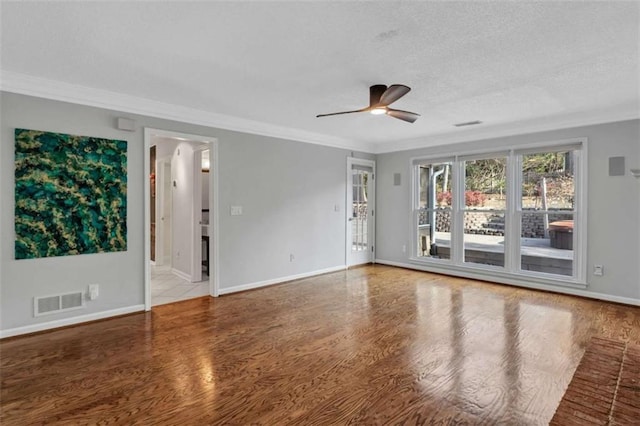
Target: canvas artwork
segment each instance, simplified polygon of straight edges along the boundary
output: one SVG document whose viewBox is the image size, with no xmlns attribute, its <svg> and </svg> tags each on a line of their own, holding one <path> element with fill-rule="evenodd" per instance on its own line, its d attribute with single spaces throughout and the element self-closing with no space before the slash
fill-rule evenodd
<svg viewBox="0 0 640 426">
<path fill-rule="evenodd" d="M 15 129 L 15 259 L 23 259 L 122 251 L 127 250 L 127 141 L 115 140 L 23 129 Z"/>
</svg>

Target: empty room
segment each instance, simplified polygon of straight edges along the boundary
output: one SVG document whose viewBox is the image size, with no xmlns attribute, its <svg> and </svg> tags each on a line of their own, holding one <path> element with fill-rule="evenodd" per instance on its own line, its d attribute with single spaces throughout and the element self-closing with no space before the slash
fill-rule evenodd
<svg viewBox="0 0 640 426">
<path fill-rule="evenodd" d="M 26 2 L 2 0 L 0 10 L 0 424 L 386 425 L 390 424 L 633 425 L 640 419 L 640 3 L 636 1 L 459 1 Z"/>
</svg>

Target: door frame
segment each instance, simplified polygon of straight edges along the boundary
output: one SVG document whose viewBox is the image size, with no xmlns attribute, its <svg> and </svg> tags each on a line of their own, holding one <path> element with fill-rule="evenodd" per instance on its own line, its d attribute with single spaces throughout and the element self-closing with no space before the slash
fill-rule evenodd
<svg viewBox="0 0 640 426">
<path fill-rule="evenodd" d="M 144 132 L 144 173 L 143 177 L 144 199 L 144 295 L 145 311 L 151 310 L 151 295 L 150 246 L 150 189 L 148 182 L 150 171 L 150 156 L 151 138 L 156 137 L 162 137 L 187 140 L 209 144 L 211 165 L 209 176 L 210 214 L 210 234 L 211 242 L 209 252 L 210 265 L 212 273 L 209 277 L 209 294 L 214 297 L 219 297 L 219 202 L 218 177 L 219 173 L 218 140 L 213 137 L 145 127 Z"/>
<path fill-rule="evenodd" d="M 375 178 L 376 170 L 376 162 L 373 160 L 363 159 L 352 157 L 347 157 L 346 176 L 345 207 L 345 266 L 348 268 L 355 265 L 351 265 L 352 242 L 349 237 L 350 235 L 349 228 L 352 224 L 349 220 L 352 214 L 352 206 L 349 206 L 349 199 L 354 196 L 349 197 L 349 191 L 353 192 L 352 165 L 359 165 L 366 166 L 372 168 L 371 191 L 367 202 L 372 214 L 368 220 L 368 240 L 373 249 L 370 255 L 370 262 L 375 263 L 376 256 L 375 245 L 375 227 L 376 222 L 375 218 L 376 196 L 376 182 Z"/>
</svg>

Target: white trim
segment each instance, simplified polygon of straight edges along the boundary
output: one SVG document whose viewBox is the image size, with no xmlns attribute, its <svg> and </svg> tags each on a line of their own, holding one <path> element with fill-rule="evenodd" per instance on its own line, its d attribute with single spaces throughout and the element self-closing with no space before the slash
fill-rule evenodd
<svg viewBox="0 0 640 426">
<path fill-rule="evenodd" d="M 219 207 L 219 195 L 218 186 L 219 176 L 218 139 L 214 137 L 144 127 L 144 175 L 145 183 L 150 171 L 150 155 L 149 151 L 152 137 L 180 138 L 190 141 L 208 143 L 212 159 L 212 166 L 209 173 L 210 185 L 210 192 L 212 207 L 210 211 L 210 219 L 213 218 L 213 228 L 210 228 L 210 232 L 213 236 L 210 246 L 210 263 L 210 268 L 213 268 L 213 275 L 209 277 L 210 287 L 210 295 L 215 297 L 219 296 L 219 229 L 218 225 Z M 145 184 L 144 189 L 144 265 L 145 311 L 151 310 L 151 293 L 150 252 L 150 231 L 149 227 L 150 217 L 150 209 L 148 201 L 150 197 L 149 185 Z M 173 273 L 189 281 L 191 276 L 186 275 L 182 276 L 180 271 L 172 269 Z"/>
<path fill-rule="evenodd" d="M 286 282 L 315 276 L 333 272 L 342 271 L 347 269 L 345 265 L 341 265 L 320 270 L 318 270 L 300 274 L 287 276 L 283 277 L 246 284 L 225 288 L 219 288 L 219 294 L 221 295 L 254 289 L 267 286 Z"/>
<path fill-rule="evenodd" d="M 214 297 L 219 297 L 219 285 L 220 281 L 219 266 L 219 237 L 220 233 L 219 220 L 219 165 L 218 142 L 211 143 L 209 152 L 210 158 L 209 187 L 209 222 L 210 249 L 208 254 L 209 264 L 209 279 L 210 295 Z"/>
<path fill-rule="evenodd" d="M 478 142 L 483 140 L 615 122 L 640 119 L 640 112 L 636 109 L 608 110 L 583 114 L 579 117 L 566 116 L 553 118 L 545 117 L 527 121 L 522 121 L 477 128 L 468 131 L 425 136 L 397 141 L 371 143 L 332 136 L 211 112 L 110 91 L 82 86 L 0 69 L 0 90 L 4 91 L 77 104 L 199 125 L 320 145 L 379 154 L 465 142 Z"/>
<path fill-rule="evenodd" d="M 151 272 L 151 262 L 150 225 L 149 227 L 151 215 L 150 202 L 151 197 L 150 190 L 150 185 L 146 184 L 150 174 L 150 159 L 151 135 L 145 127 L 144 132 L 144 161 L 143 168 L 144 172 L 143 181 L 143 191 L 144 219 L 143 224 L 144 242 L 144 263 L 143 267 L 144 291 L 144 298 L 145 310 L 148 311 L 151 309 L 151 292 L 150 288 Z"/>
<path fill-rule="evenodd" d="M 202 151 L 208 149 L 208 144 L 202 145 L 194 148 L 193 169 L 193 185 L 191 189 L 193 196 L 193 201 L 191 205 L 192 211 L 191 250 L 192 254 L 191 259 L 191 282 L 198 282 L 202 281 L 202 260 L 203 256 L 202 251 L 202 183 Z"/>
<path fill-rule="evenodd" d="M 483 275 L 455 270 L 445 270 L 434 267 L 386 260 L 382 259 L 376 259 L 376 263 L 379 264 L 432 273 L 497 283 L 532 289 L 583 297 L 587 298 L 619 303 L 636 306 L 640 306 L 640 299 L 605 294 L 588 291 L 581 288 L 563 287 L 527 281 L 516 278 L 512 279 L 504 278 L 491 275 Z"/>
<path fill-rule="evenodd" d="M 141 304 L 132 306 L 105 311 L 62 319 L 9 329 L 4 330 L 0 330 L 0 339 L 57 328 L 62 327 L 118 316 L 124 315 L 136 312 L 142 312 L 145 310 L 145 306 Z"/>
<path fill-rule="evenodd" d="M 464 274 L 468 273 L 475 277 L 489 275 L 491 279 L 496 278 L 505 279 L 509 283 L 513 280 L 562 287 L 585 288 L 589 285 L 585 282 L 579 281 L 572 277 L 534 271 L 523 271 L 527 273 L 505 271 L 503 267 L 491 265 L 468 263 L 463 265 L 450 263 L 440 259 L 420 258 L 414 257 L 407 260 L 412 264 L 419 265 L 428 268 L 432 268 L 446 274 Z"/>
<path fill-rule="evenodd" d="M 77 104 L 142 115 L 193 124 L 259 135 L 358 151 L 372 152 L 373 144 L 276 125 L 173 104 L 156 101 L 135 96 L 58 81 L 31 76 L 25 74 L 1 70 L 0 90 L 4 91 Z"/>
<path fill-rule="evenodd" d="M 347 156 L 346 177 L 345 210 L 345 264 L 349 267 L 374 262 L 376 256 L 375 252 L 376 242 L 375 240 L 376 218 L 375 212 L 376 208 L 376 181 L 375 177 L 376 173 L 376 162 L 373 160 L 364 159 Z M 367 225 L 368 229 L 367 231 L 369 246 L 374 247 L 371 253 L 367 248 L 368 256 L 367 260 L 351 263 L 352 253 L 352 242 L 351 221 L 349 221 L 352 215 L 352 207 L 348 201 L 352 201 L 353 193 L 353 182 L 352 169 L 353 165 L 357 165 L 371 167 L 373 177 L 370 182 L 371 186 L 368 202 L 368 207 L 373 213 L 370 220 Z"/>
<path fill-rule="evenodd" d="M 517 144 L 513 144 L 490 148 L 480 148 L 464 150 L 459 149 L 442 153 L 417 155 L 410 157 L 410 166 L 414 166 L 420 164 L 424 161 L 426 163 L 453 161 L 458 160 L 458 157 L 464 157 L 478 155 L 478 156 L 486 154 L 489 156 L 494 155 L 499 155 L 508 152 L 514 151 L 515 154 L 528 154 L 543 148 L 561 149 L 566 147 L 568 149 L 575 149 L 580 146 L 585 147 L 589 138 L 582 136 L 563 139 L 547 139 L 529 143 Z M 443 147 L 447 148 L 445 143 L 442 145 L 434 146 L 429 148 Z"/>
<path fill-rule="evenodd" d="M 538 141 L 526 144 L 497 147 L 486 151 L 481 149 L 455 151 L 445 155 L 417 156 L 409 158 L 409 166 L 412 171 L 411 192 L 412 252 L 409 260 L 418 264 L 431 265 L 441 264 L 442 260 L 414 258 L 418 245 L 416 235 L 418 220 L 418 207 L 417 198 L 419 190 L 418 175 L 418 167 L 423 164 L 436 164 L 450 160 L 455 168 L 452 174 L 452 189 L 456 195 L 452 201 L 451 212 L 452 217 L 451 230 L 452 237 L 450 258 L 444 267 L 462 271 L 468 268 L 481 269 L 481 265 L 471 265 L 464 262 L 464 241 L 463 228 L 465 182 L 464 177 L 464 161 L 474 158 L 490 158 L 494 156 L 506 157 L 507 165 L 507 196 L 508 204 L 505 212 L 505 263 L 499 272 L 507 278 L 520 277 L 524 279 L 540 280 L 545 283 L 558 281 L 559 285 L 586 286 L 586 255 L 587 251 L 586 238 L 587 223 L 586 219 L 587 193 L 587 137 L 576 137 L 552 141 Z M 522 185 L 521 176 L 522 156 L 527 154 L 565 149 L 574 152 L 575 175 L 574 180 L 576 187 L 575 198 L 576 202 L 572 213 L 579 232 L 573 232 L 574 245 L 574 257 L 572 261 L 572 271 L 571 284 L 567 284 L 561 275 L 556 281 L 552 276 L 547 280 L 547 274 L 521 271 L 520 244 L 522 207 L 520 197 Z"/>
</svg>

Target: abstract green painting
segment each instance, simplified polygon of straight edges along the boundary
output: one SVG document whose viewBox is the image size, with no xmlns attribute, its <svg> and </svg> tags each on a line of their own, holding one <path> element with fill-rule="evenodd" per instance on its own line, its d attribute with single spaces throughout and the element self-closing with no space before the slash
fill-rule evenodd
<svg viewBox="0 0 640 426">
<path fill-rule="evenodd" d="M 22 129 L 15 129 L 15 259 L 25 259 L 107 252 L 127 251 L 127 142 L 123 141 Z"/>
</svg>

